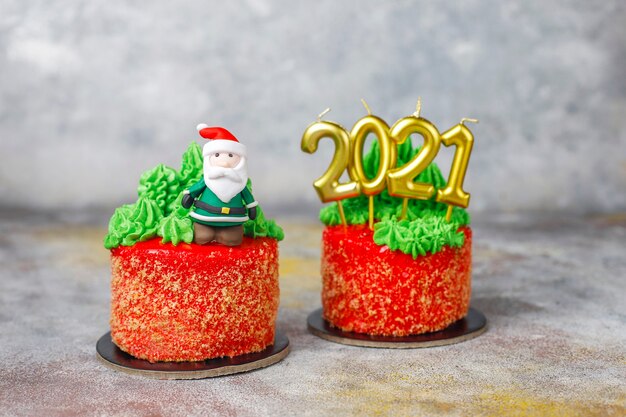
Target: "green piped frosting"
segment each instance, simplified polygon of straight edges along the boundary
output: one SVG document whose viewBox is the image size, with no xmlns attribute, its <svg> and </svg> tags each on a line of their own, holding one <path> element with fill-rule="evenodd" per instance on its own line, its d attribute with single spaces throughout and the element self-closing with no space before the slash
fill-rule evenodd
<svg viewBox="0 0 626 417">
<path fill-rule="evenodd" d="M 179 172 L 180 176 L 180 181 L 183 188 L 184 189 L 188 188 L 201 179 L 203 172 L 203 161 L 202 150 L 200 146 L 194 142 L 192 142 L 183 155 L 182 158 L 181 168 Z"/>
<path fill-rule="evenodd" d="M 168 210 L 170 205 L 176 198 L 179 192 L 180 182 L 180 177 L 178 173 L 175 169 L 159 164 L 154 168 L 143 173 L 140 178 L 140 182 L 138 188 L 138 196 L 148 198 L 156 202 L 160 209 L 165 215 L 170 214 Z"/>
<path fill-rule="evenodd" d="M 114 214 L 110 220 L 109 225 L 109 232 L 105 238 L 104 246 L 109 249 L 119 246 L 131 246 L 139 241 L 144 241 L 157 236 L 157 227 L 163 216 L 162 212 L 155 201 L 145 197 L 140 197 L 135 204 L 129 205 L 125 205 L 115 210 Z"/>
<path fill-rule="evenodd" d="M 386 245 L 393 250 L 399 250 L 404 253 L 412 255 L 415 258 L 431 253 L 437 253 L 446 245 L 453 247 L 459 247 L 463 245 L 464 241 L 464 234 L 458 230 L 458 225 L 452 222 L 448 223 L 444 217 L 433 216 L 412 220 L 404 220 L 398 221 L 396 216 L 374 224 L 374 242 L 379 245 Z"/>
<path fill-rule="evenodd" d="M 188 214 L 190 210 L 183 208 L 181 203 L 183 195 L 182 190 L 178 196 L 170 205 L 170 214 L 162 218 L 157 229 L 157 235 L 162 237 L 162 243 L 166 243 L 170 242 L 175 245 L 177 245 L 182 242 L 187 243 L 191 243 L 193 240 L 193 224 Z"/>
<path fill-rule="evenodd" d="M 243 224 L 244 231 L 244 235 L 255 238 L 260 237 L 269 237 L 274 238 L 280 241 L 285 237 L 282 228 L 276 224 L 274 220 L 266 219 L 261 207 L 257 207 L 257 216 L 255 220 L 249 220 Z"/>
<path fill-rule="evenodd" d="M 193 224 L 188 215 L 189 211 L 181 206 L 183 191 L 200 179 L 203 172 L 203 160 L 200 146 L 192 142 L 183 155 L 181 167 L 179 171 L 161 164 L 141 175 L 138 191 L 139 197 L 135 204 L 124 205 L 116 209 L 109 223 L 108 233 L 104 240 L 104 248 L 111 249 L 121 246 L 131 246 L 140 241 L 144 241 L 157 236 L 162 237 L 162 243 L 171 243 L 176 245 L 182 242 L 190 244 L 193 240 Z M 261 207 L 257 205 L 257 218 L 244 223 L 244 234 L 252 238 L 269 237 L 281 241 L 284 237 L 284 231 L 272 220 L 266 219 Z M 251 181 L 247 185 L 251 190 Z"/>
<path fill-rule="evenodd" d="M 170 242 L 175 245 L 176 245 L 182 242 L 187 243 L 191 243 L 193 240 L 193 225 L 186 210 L 182 208 L 173 212 L 168 216 L 163 218 L 159 224 L 157 231 L 157 234 L 162 237 L 162 243 L 166 243 Z"/>
<path fill-rule="evenodd" d="M 445 246 L 459 247 L 464 244 L 465 235 L 457 229 L 470 223 L 470 217 L 466 210 L 454 206 L 450 223 L 445 220 L 447 205 L 436 202 L 433 198 L 429 200 L 409 199 L 406 218 L 400 221 L 403 199 L 390 196 L 386 190 L 374 197 L 374 216 L 377 221 L 374 227 L 374 242 L 416 257 L 430 253 L 437 253 Z M 368 198 L 363 196 L 342 200 L 347 224 L 360 225 L 368 223 Z M 378 141 L 375 141 L 363 159 L 364 172 L 368 178 L 373 178 L 378 170 L 380 151 Z M 432 184 L 435 189 L 444 188 L 446 181 L 435 163 L 431 163 L 415 180 Z M 341 221 L 336 202 L 323 208 L 320 212 L 320 220 L 327 225 L 340 225 Z M 412 159 L 419 151 L 419 147 L 413 148 L 411 141 L 408 140 L 398 147 L 398 157 L 396 166 L 402 166 Z"/>
</svg>

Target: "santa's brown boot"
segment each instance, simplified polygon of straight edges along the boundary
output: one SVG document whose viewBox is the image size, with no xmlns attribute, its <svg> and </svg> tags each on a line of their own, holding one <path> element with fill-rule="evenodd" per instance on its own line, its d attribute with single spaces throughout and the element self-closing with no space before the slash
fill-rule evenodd
<svg viewBox="0 0 626 417">
<path fill-rule="evenodd" d="M 202 245 L 209 243 L 216 238 L 216 228 L 198 223 L 193 221 L 194 235 L 194 243 Z"/>
<path fill-rule="evenodd" d="M 229 226 L 221 227 L 217 228 L 215 240 L 227 246 L 237 246 L 242 244 L 243 238 L 243 228 L 242 224 L 237 226 Z"/>
</svg>

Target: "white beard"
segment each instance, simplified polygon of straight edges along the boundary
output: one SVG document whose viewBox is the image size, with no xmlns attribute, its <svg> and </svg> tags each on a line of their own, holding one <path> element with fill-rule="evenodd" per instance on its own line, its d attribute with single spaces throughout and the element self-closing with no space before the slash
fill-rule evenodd
<svg viewBox="0 0 626 417">
<path fill-rule="evenodd" d="M 234 168 L 227 168 L 210 165 L 209 158 L 205 158 L 204 167 L 204 179 L 207 186 L 222 202 L 227 203 L 245 188 L 248 180 L 246 159 L 242 157 L 240 163 Z"/>
</svg>

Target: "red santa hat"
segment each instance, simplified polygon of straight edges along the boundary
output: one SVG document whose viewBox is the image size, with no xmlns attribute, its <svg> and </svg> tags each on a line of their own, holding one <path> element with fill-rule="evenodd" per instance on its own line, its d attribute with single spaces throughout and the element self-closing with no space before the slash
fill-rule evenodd
<svg viewBox="0 0 626 417">
<path fill-rule="evenodd" d="M 200 124 L 196 126 L 201 137 L 202 137 L 210 141 L 203 146 L 203 156 L 223 152 L 233 153 L 243 157 L 247 156 L 246 147 L 237 140 L 237 138 L 226 129 L 219 127 L 210 127 L 205 124 Z"/>
</svg>

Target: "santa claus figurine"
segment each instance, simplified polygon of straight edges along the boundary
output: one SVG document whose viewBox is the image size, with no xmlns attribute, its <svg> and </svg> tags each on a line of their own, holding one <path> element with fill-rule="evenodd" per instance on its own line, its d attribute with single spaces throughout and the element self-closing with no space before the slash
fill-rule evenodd
<svg viewBox="0 0 626 417">
<path fill-rule="evenodd" d="M 243 223 L 250 219 L 255 219 L 258 204 L 247 187 L 247 158 L 246 147 L 238 141 L 236 137 L 227 130 L 220 127 L 210 127 L 205 124 L 201 124 L 196 127 L 202 137 L 209 140 L 203 147 L 204 164 L 203 168 L 203 178 L 183 193 L 182 206 L 186 208 L 194 207 L 190 213 L 194 228 L 194 242 L 203 245 L 214 241 L 229 246 L 236 246 L 241 244 L 243 239 Z"/>
</svg>

